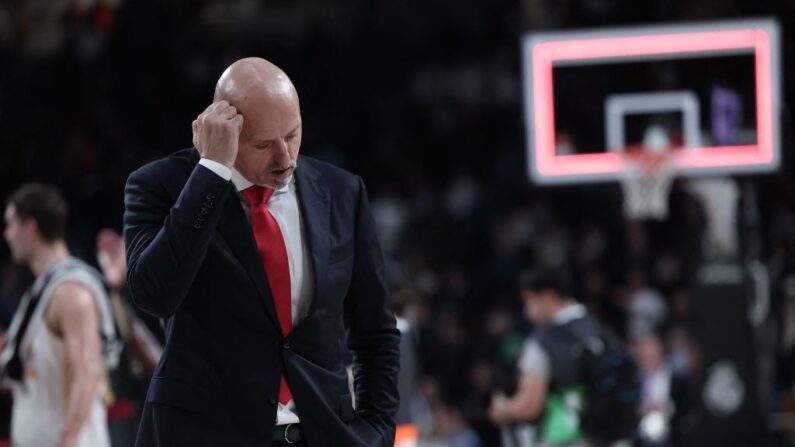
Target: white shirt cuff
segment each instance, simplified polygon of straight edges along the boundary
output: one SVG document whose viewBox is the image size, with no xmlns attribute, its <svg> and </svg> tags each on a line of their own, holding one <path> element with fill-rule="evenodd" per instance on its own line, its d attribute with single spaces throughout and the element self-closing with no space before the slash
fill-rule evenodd
<svg viewBox="0 0 795 447">
<path fill-rule="evenodd" d="M 210 159 L 202 158 L 198 163 L 209 169 L 213 172 L 227 181 L 231 180 L 232 173 L 231 169 L 224 165 L 220 163 Z"/>
</svg>

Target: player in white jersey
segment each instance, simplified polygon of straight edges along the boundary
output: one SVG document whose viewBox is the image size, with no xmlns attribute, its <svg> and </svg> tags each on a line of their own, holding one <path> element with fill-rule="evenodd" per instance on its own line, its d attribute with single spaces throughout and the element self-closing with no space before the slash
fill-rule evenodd
<svg viewBox="0 0 795 447">
<path fill-rule="evenodd" d="M 14 400 L 11 429 L 12 444 L 29 447 L 103 447 L 110 445 L 103 399 L 106 365 L 112 361 L 115 333 L 106 293 L 98 273 L 83 262 L 71 257 L 64 241 L 67 211 L 67 205 L 56 189 L 40 184 L 25 184 L 11 195 L 5 210 L 5 237 L 15 261 L 29 266 L 36 276 L 35 282 L 22 298 L 8 332 L 7 342 L 0 356 L 4 383 L 12 389 Z"/>
</svg>

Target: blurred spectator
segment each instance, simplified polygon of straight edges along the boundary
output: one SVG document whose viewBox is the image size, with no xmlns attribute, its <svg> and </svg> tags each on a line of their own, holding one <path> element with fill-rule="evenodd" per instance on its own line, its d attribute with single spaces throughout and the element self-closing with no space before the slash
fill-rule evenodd
<svg viewBox="0 0 795 447">
<path fill-rule="evenodd" d="M 519 361 L 520 376 L 516 391 L 510 398 L 498 391 L 493 398 L 488 414 L 494 423 L 505 427 L 518 422 L 530 422 L 536 427 L 538 444 L 573 447 L 627 445 L 634 429 L 637 400 L 633 399 L 622 402 L 623 407 L 605 406 L 619 400 L 607 401 L 602 399 L 617 399 L 617 395 L 631 390 L 636 386 L 637 372 L 631 360 L 620 360 L 618 342 L 610 339 L 595 320 L 588 316 L 585 307 L 574 300 L 569 278 L 559 271 L 541 269 L 525 273 L 520 280 L 520 289 L 527 317 L 539 326 L 537 332 L 527 341 Z M 614 382 L 613 389 L 598 394 L 599 384 L 605 381 Z M 591 418 L 598 414 L 602 418 L 597 422 Z"/>
<path fill-rule="evenodd" d="M 442 389 L 439 383 L 427 377 L 421 381 L 420 387 L 426 400 L 426 406 L 422 416 L 419 421 L 420 429 L 420 445 L 438 447 L 478 447 L 482 445 L 474 431 L 469 427 L 455 404 L 450 402 L 446 396 L 447 392 Z"/>
<path fill-rule="evenodd" d="M 139 421 L 149 380 L 162 354 L 163 348 L 162 329 L 156 320 L 150 323 L 154 330 L 150 329 L 142 319 L 155 320 L 144 313 L 137 314 L 127 297 L 121 297 L 125 293 L 127 270 L 123 238 L 112 229 L 103 229 L 98 233 L 96 248 L 98 261 L 108 287 L 114 320 L 125 348 L 122 354 L 119 366 L 109 373 L 110 389 L 108 407 L 108 421 L 112 445 L 117 447 L 134 445 Z"/>
<path fill-rule="evenodd" d="M 641 421 L 639 433 L 641 445 L 645 447 L 665 447 L 671 445 L 668 441 L 670 433 L 670 419 L 675 407 L 671 399 L 672 373 L 666 363 L 663 341 L 654 333 L 638 336 L 633 342 L 633 350 L 639 365 L 642 378 Z"/>
<path fill-rule="evenodd" d="M 36 276 L 35 282 L 25 294 L 10 326 L 0 359 L 3 383 L 13 391 L 11 442 L 16 445 L 57 445 L 63 447 L 98 447 L 110 445 L 103 396 L 107 385 L 103 376 L 117 364 L 119 349 L 107 294 L 97 272 L 70 254 L 64 240 L 68 210 L 68 206 L 57 189 L 42 184 L 27 183 L 13 193 L 5 210 L 5 236 L 15 261 L 28 266 Z"/>
<path fill-rule="evenodd" d="M 474 431 L 468 427 L 459 410 L 452 406 L 445 403 L 440 403 L 433 409 L 434 428 L 429 438 L 423 440 L 421 445 L 431 447 L 479 447 L 482 445 Z"/>
<path fill-rule="evenodd" d="M 661 294 L 647 283 L 646 275 L 640 268 L 635 268 L 628 273 L 628 296 L 627 300 L 628 326 L 627 331 L 631 338 L 640 337 L 652 333 L 654 329 L 664 323 L 668 315 L 667 306 L 665 300 Z"/>
</svg>

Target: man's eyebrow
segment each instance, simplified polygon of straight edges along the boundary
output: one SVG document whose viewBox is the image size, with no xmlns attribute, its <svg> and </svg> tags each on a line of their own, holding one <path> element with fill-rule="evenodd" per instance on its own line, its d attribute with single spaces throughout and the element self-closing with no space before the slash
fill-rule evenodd
<svg viewBox="0 0 795 447">
<path fill-rule="evenodd" d="M 249 141 L 251 141 L 255 144 L 260 144 L 267 143 L 273 141 L 273 139 L 257 138 L 253 138 Z M 299 122 L 293 129 L 288 132 L 288 135 L 295 133 L 296 131 L 302 127 L 302 122 Z"/>
</svg>

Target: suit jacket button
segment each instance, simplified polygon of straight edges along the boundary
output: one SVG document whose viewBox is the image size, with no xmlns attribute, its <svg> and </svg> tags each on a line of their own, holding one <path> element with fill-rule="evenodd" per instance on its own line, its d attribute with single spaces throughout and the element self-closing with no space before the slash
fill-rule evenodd
<svg viewBox="0 0 795 447">
<path fill-rule="evenodd" d="M 291 348 L 289 341 L 284 341 L 282 347 L 286 350 L 290 350 Z"/>
</svg>

